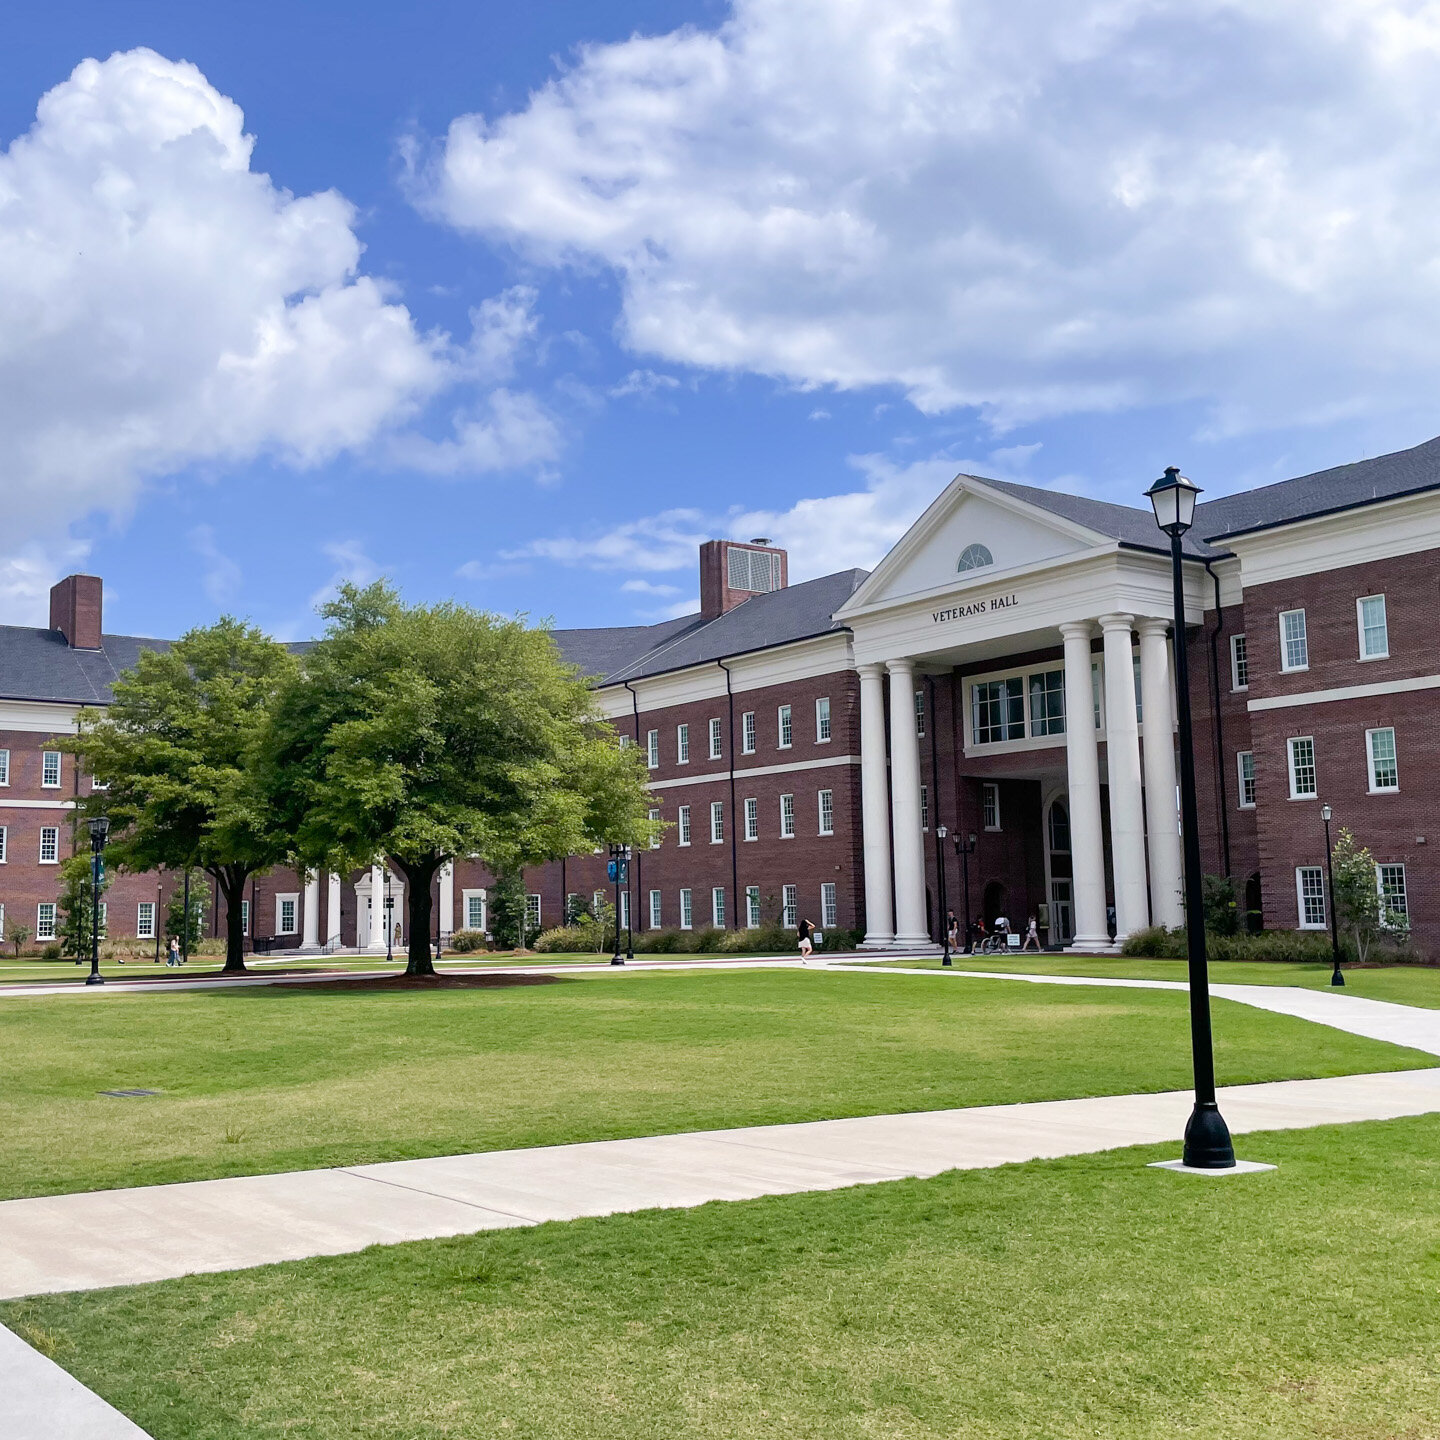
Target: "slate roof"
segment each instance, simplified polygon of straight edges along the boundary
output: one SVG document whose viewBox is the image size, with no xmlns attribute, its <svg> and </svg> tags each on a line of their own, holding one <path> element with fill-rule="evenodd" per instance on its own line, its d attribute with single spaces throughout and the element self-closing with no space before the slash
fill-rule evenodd
<svg viewBox="0 0 1440 1440">
<path fill-rule="evenodd" d="M 102 650 L 73 650 L 59 631 L 0 625 L 0 698 L 105 705 L 111 700 L 111 685 L 121 672 L 134 667 L 141 649 L 168 650 L 168 640 L 118 635 L 102 635 Z"/>
</svg>

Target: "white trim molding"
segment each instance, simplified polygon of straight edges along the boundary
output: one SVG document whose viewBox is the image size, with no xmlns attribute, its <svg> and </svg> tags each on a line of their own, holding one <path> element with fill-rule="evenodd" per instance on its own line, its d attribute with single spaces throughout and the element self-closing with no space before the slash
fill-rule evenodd
<svg viewBox="0 0 1440 1440">
<path fill-rule="evenodd" d="M 1386 695 L 1408 693 L 1440 688 L 1440 675 L 1428 675 L 1397 680 L 1266 697 L 1247 701 L 1247 711 L 1254 712 Z"/>
<path fill-rule="evenodd" d="M 860 763 L 860 756 L 847 754 L 766 766 L 735 768 L 734 775 L 737 782 L 754 777 L 815 770 Z M 730 780 L 730 769 L 720 769 L 702 774 L 651 782 L 649 788 L 653 791 Z"/>
</svg>

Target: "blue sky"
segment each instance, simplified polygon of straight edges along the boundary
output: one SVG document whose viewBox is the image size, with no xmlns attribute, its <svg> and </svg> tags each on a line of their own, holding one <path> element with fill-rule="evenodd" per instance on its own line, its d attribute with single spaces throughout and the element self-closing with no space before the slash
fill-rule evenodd
<svg viewBox="0 0 1440 1440">
<path fill-rule="evenodd" d="M 1418 442 L 1440 430 L 1435 410 L 1437 24 L 1425 6 L 1339 1 L 1006 7 L 997 0 L 752 0 L 724 3 L 457 4 L 54 4 L 8 17 L 0 120 L 0 285 L 0 460 L 11 523 L 0 534 L 0 621 L 37 622 L 50 580 L 77 567 L 105 576 L 109 629 L 171 635 L 229 609 L 287 637 L 311 633 L 313 605 L 339 577 L 391 576 L 413 599 L 445 598 L 577 624 L 639 623 L 683 610 L 697 591 L 694 543 L 711 534 L 769 534 L 791 547 L 799 577 L 873 561 L 958 468 L 1129 501 L 1169 462 L 1215 494 Z"/>
</svg>

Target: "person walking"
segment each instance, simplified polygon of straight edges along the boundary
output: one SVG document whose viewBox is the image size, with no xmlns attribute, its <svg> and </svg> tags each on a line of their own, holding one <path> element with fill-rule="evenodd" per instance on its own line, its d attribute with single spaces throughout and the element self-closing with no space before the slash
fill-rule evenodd
<svg viewBox="0 0 1440 1440">
<path fill-rule="evenodd" d="M 813 952 L 813 939 L 814 927 L 812 922 L 803 918 L 798 922 L 797 929 L 798 945 L 803 964 L 807 963 Z"/>
<path fill-rule="evenodd" d="M 948 945 L 952 953 L 961 950 L 959 933 L 960 923 L 953 909 L 947 912 L 946 929 Z"/>
<path fill-rule="evenodd" d="M 178 966 L 180 962 L 178 938 L 171 936 L 169 943 L 166 964 L 168 968 Z"/>
<path fill-rule="evenodd" d="M 1036 915 L 1032 913 L 1028 920 L 1026 934 L 1022 949 L 1027 951 L 1033 949 L 1038 952 L 1041 948 L 1038 936 L 1038 923 Z"/>
</svg>

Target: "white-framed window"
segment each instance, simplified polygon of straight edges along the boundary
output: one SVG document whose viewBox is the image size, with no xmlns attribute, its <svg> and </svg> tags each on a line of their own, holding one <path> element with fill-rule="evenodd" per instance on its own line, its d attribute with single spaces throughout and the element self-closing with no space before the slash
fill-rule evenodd
<svg viewBox="0 0 1440 1440">
<path fill-rule="evenodd" d="M 10 786 L 10 751 L 6 749 L 0 749 L 0 786 Z"/>
<path fill-rule="evenodd" d="M 1092 705 L 1093 709 L 1094 728 L 1098 733 L 1103 727 L 1103 703 L 1100 665 L 1098 661 L 1092 661 L 1091 670 Z"/>
<path fill-rule="evenodd" d="M 816 743 L 825 743 L 830 741 L 832 737 L 831 702 L 830 697 L 821 697 L 815 701 Z"/>
<path fill-rule="evenodd" d="M 241 900 L 241 929 L 242 937 L 248 937 L 250 934 L 250 904 L 249 900 Z"/>
<path fill-rule="evenodd" d="M 998 831 L 1002 828 L 998 782 L 983 782 L 982 787 L 982 820 L 983 828 L 988 831 Z"/>
<path fill-rule="evenodd" d="M 689 723 L 682 723 L 677 726 L 677 764 L 688 764 L 690 759 L 690 750 Z"/>
<path fill-rule="evenodd" d="M 483 889 L 467 889 L 462 892 L 462 928 L 483 932 L 487 931 L 487 892 Z M 603 891 L 595 893 L 603 902 Z M 597 902 L 596 913 L 599 914 Z"/>
<path fill-rule="evenodd" d="M 607 893 L 603 890 L 596 890 L 592 896 L 592 914 L 598 918 L 602 913 L 603 907 L 607 902 Z"/>
<path fill-rule="evenodd" d="M 1132 652 L 1132 667 L 1133 689 L 1135 696 L 1137 725 L 1143 725 L 1144 720 L 1143 709 L 1143 693 L 1141 684 L 1139 655 L 1138 650 Z"/>
<path fill-rule="evenodd" d="M 752 754 L 756 752 L 757 744 L 756 715 L 754 711 L 742 712 L 741 722 L 742 726 L 742 739 L 741 750 L 742 754 Z"/>
<path fill-rule="evenodd" d="M 635 743 L 634 737 L 630 735 L 622 733 L 619 737 L 619 746 L 622 750 L 628 748 L 632 747 Z"/>
<path fill-rule="evenodd" d="M 620 902 L 618 916 L 618 924 L 621 929 L 630 929 L 630 895 L 628 889 L 622 889 L 619 896 Z"/>
<path fill-rule="evenodd" d="M 570 925 L 579 914 L 580 898 L 578 892 L 567 892 L 562 917 L 562 924 Z"/>
<path fill-rule="evenodd" d="M 829 789 L 823 789 L 818 792 L 818 833 L 823 836 L 834 835 L 834 810 L 833 791 Z"/>
<path fill-rule="evenodd" d="M 1248 690 L 1249 673 L 1248 668 L 1248 652 L 1246 635 L 1244 633 L 1230 636 L 1230 651 L 1232 678 L 1232 691 Z"/>
<path fill-rule="evenodd" d="M 791 704 L 783 704 L 778 707 L 777 720 L 778 748 L 791 748 L 793 744 L 793 713 Z"/>
<path fill-rule="evenodd" d="M 679 890 L 680 929 L 689 930 L 693 928 L 692 890 L 686 887 Z"/>
<path fill-rule="evenodd" d="M 1369 785 L 1370 793 L 1381 793 L 1398 791 L 1398 764 L 1395 731 L 1390 727 L 1366 730 Z"/>
<path fill-rule="evenodd" d="M 722 721 L 718 718 L 711 718 L 708 723 L 709 759 L 716 760 L 721 759 L 723 754 L 722 741 Z"/>
<path fill-rule="evenodd" d="M 101 901 L 98 907 L 99 933 L 102 940 L 108 938 L 108 902 Z"/>
<path fill-rule="evenodd" d="M 650 889 L 649 894 L 649 929 L 656 930 L 662 928 L 662 892 L 658 889 Z"/>
<path fill-rule="evenodd" d="M 1290 799 L 1312 799 L 1318 796 L 1315 751 L 1313 737 L 1291 737 L 1287 742 L 1287 749 L 1290 789 Z"/>
<path fill-rule="evenodd" d="M 780 838 L 793 838 L 795 834 L 795 807 L 793 794 L 781 794 L 780 799 Z"/>
<path fill-rule="evenodd" d="M 1306 613 L 1304 609 L 1279 612 L 1282 671 L 1288 672 L 1308 669 L 1308 643 Z"/>
<path fill-rule="evenodd" d="M 929 831 L 929 798 L 927 785 L 923 784 L 920 787 L 920 814 L 922 831 Z"/>
<path fill-rule="evenodd" d="M 1023 681 L 1020 676 L 971 684 L 972 724 L 973 741 L 977 745 L 1025 739 L 1025 709 Z"/>
<path fill-rule="evenodd" d="M 55 902 L 40 902 L 37 906 L 35 937 L 36 941 L 53 941 L 56 937 L 56 926 L 57 906 Z"/>
<path fill-rule="evenodd" d="M 691 805 L 685 804 L 679 806 L 677 812 L 677 845 L 682 846 L 689 846 L 691 842 Z"/>
<path fill-rule="evenodd" d="M 1030 719 L 1030 736 L 1034 737 L 1065 734 L 1064 670 L 1057 669 L 1028 675 Z"/>
<path fill-rule="evenodd" d="M 1359 649 L 1359 659 L 1364 660 L 1387 658 L 1389 654 L 1386 597 L 1382 594 L 1360 598 L 1356 600 Z"/>
<path fill-rule="evenodd" d="M 39 864 L 58 864 L 58 827 L 47 827 L 40 828 L 39 853 Z"/>
<path fill-rule="evenodd" d="M 746 886 L 745 894 L 746 910 L 746 927 L 752 929 L 760 928 L 761 921 L 761 908 L 760 887 L 756 885 Z"/>
<path fill-rule="evenodd" d="M 1403 863 L 1377 864 L 1377 886 L 1382 906 L 1382 921 L 1388 928 L 1407 929 L 1409 922 L 1405 867 Z"/>
<path fill-rule="evenodd" d="M 917 730 L 918 736 L 925 737 L 926 730 L 925 692 L 921 690 L 915 690 L 915 707 Z"/>
<path fill-rule="evenodd" d="M 712 844 L 724 843 L 724 818 L 722 801 L 713 801 L 710 805 L 710 839 Z"/>
<path fill-rule="evenodd" d="M 714 928 L 721 929 L 725 928 L 726 922 L 725 893 L 724 886 L 712 888 L 712 924 Z"/>
<path fill-rule="evenodd" d="M 747 797 L 743 803 L 744 824 L 743 839 L 748 842 L 758 840 L 759 836 L 759 822 L 758 799 L 753 797 Z"/>
<path fill-rule="evenodd" d="M 658 729 L 650 729 L 647 733 L 647 767 L 651 769 L 658 769 L 660 765 L 660 733 Z"/>
<path fill-rule="evenodd" d="M 821 887 L 821 921 L 823 930 L 833 928 L 838 922 L 837 886 L 835 882 L 822 882 Z"/>
<path fill-rule="evenodd" d="M 527 894 L 525 919 L 527 939 L 538 933 L 542 927 L 542 897 L 538 894 Z"/>
<path fill-rule="evenodd" d="M 275 931 L 276 935 L 291 935 L 298 933 L 299 899 L 298 893 L 278 894 L 275 897 L 276 912 Z"/>
<path fill-rule="evenodd" d="M 7 827 L 0 826 L 0 864 L 7 863 Z"/>
<path fill-rule="evenodd" d="M 61 752 L 55 751 L 43 751 L 42 756 L 42 777 L 41 782 L 42 788 L 59 788 L 61 784 Z"/>
<path fill-rule="evenodd" d="M 1327 924 L 1327 909 L 1323 869 L 1317 865 L 1296 868 L 1297 910 L 1300 929 L 1324 929 Z"/>
<path fill-rule="evenodd" d="M 650 808 L 648 811 L 648 818 L 653 823 L 659 821 L 661 812 L 659 808 Z M 651 837 L 648 847 L 652 850 L 658 850 L 661 846 L 661 841 L 658 834 Z"/>
<path fill-rule="evenodd" d="M 1254 756 L 1252 751 L 1237 752 L 1238 793 L 1239 808 L 1256 808 L 1256 788 Z"/>
<path fill-rule="evenodd" d="M 5 936 L 5 908 L 3 902 L 0 902 L 0 936 Z"/>
<path fill-rule="evenodd" d="M 782 909 L 781 924 L 787 928 L 795 928 L 798 924 L 798 887 L 793 884 L 782 885 Z"/>
</svg>

